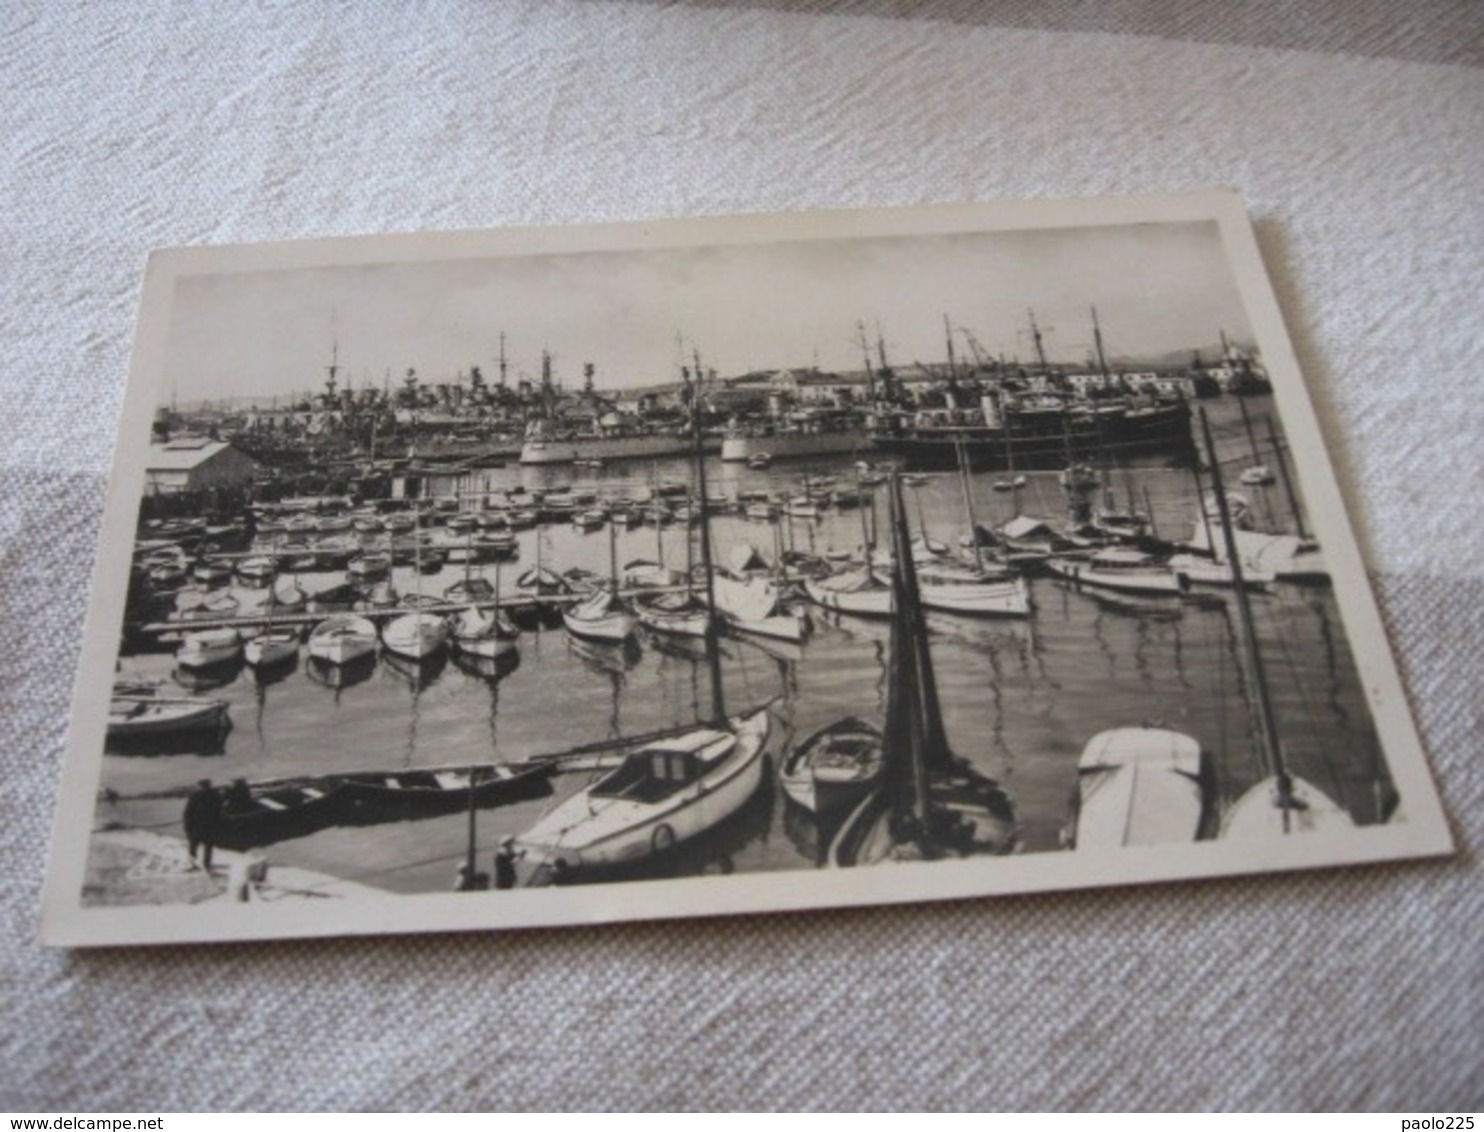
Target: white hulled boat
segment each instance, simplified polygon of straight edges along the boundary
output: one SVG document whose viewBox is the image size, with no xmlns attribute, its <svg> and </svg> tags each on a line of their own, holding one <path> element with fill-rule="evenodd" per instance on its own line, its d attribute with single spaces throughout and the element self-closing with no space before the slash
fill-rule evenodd
<svg viewBox="0 0 1484 1132">
<path fill-rule="evenodd" d="M 1208 755 L 1194 738 L 1168 729 L 1148 726 L 1107 730 L 1096 735 L 1087 743 L 1078 762 L 1078 784 L 1073 817 L 1062 839 L 1069 848 L 1094 851 L 1125 846 L 1187 842 L 1209 835 L 1214 805 L 1214 774 Z"/>
<path fill-rule="evenodd" d="M 777 585 L 768 578 L 758 577 L 738 579 L 717 572 L 713 582 L 716 609 L 728 625 L 741 632 L 752 633 L 795 642 L 801 641 L 808 635 L 809 627 L 807 618 L 784 607 Z"/>
<path fill-rule="evenodd" d="M 1076 585 L 1130 593 L 1178 595 L 1188 590 L 1190 579 L 1149 554 L 1129 547 L 1107 547 L 1085 559 L 1051 558 L 1044 563 L 1048 571 Z"/>
<path fill-rule="evenodd" d="M 336 615 L 325 620 L 315 627 L 308 640 L 307 649 L 312 657 L 333 665 L 346 665 L 375 652 L 378 636 L 374 623 L 366 618 L 349 615 Z"/>
<path fill-rule="evenodd" d="M 577 793 L 520 836 L 517 843 L 529 853 L 577 869 L 634 862 L 657 856 L 715 827 L 743 807 L 760 786 L 770 721 L 766 710 L 728 721 L 727 727 L 701 727 L 670 739 L 652 742 L 628 754 L 622 763 L 588 788 Z"/>
<path fill-rule="evenodd" d="M 411 660 L 420 661 L 436 653 L 446 644 L 449 633 L 448 623 L 442 616 L 425 612 L 410 612 L 388 620 L 382 628 L 382 641 L 388 651 Z"/>
<path fill-rule="evenodd" d="M 807 596 L 817 604 L 831 611 L 865 617 L 889 618 L 892 613 L 892 591 L 890 585 L 882 582 L 870 569 L 860 568 L 819 579 L 806 578 L 803 584 Z"/>
<path fill-rule="evenodd" d="M 235 627 L 191 632 L 185 634 L 176 656 L 177 664 L 187 668 L 202 668 L 229 662 L 238 658 L 242 651 L 242 636 Z"/>
</svg>

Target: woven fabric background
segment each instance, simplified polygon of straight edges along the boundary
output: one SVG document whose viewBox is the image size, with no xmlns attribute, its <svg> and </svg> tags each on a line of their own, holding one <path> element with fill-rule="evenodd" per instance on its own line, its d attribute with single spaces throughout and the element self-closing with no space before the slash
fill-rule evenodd
<svg viewBox="0 0 1484 1132">
<path fill-rule="evenodd" d="M 1484 541 L 1475 508 L 1484 486 L 1480 279 L 1484 279 L 1484 16 L 1476 3 L 1251 4 L 872 2 L 71 6 L 32 0 L 0 12 L 0 296 L 4 317 L 0 427 L 0 869 L 7 878 L 0 924 L 0 1108 L 76 1111 L 220 1108 L 709 1107 L 1319 1107 L 1441 1112 L 1484 1105 L 1484 894 L 1477 865 L 1484 808 L 1479 643 L 1484 637 Z M 1234 186 L 1247 198 L 1361 537 L 1461 851 L 1453 861 L 984 902 L 580 930 L 65 953 L 39 949 L 34 925 L 86 595 L 146 253 L 154 247 L 333 234 Z"/>
</svg>

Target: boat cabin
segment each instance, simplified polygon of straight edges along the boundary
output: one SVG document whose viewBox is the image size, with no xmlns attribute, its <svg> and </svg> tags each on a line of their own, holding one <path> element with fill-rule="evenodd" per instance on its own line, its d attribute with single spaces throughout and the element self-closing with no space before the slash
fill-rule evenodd
<svg viewBox="0 0 1484 1132">
<path fill-rule="evenodd" d="M 649 803 L 662 801 L 704 777 L 736 745 L 736 735 L 714 730 L 700 730 L 669 740 L 655 743 L 629 755 L 619 767 L 592 788 L 591 796 Z"/>
</svg>

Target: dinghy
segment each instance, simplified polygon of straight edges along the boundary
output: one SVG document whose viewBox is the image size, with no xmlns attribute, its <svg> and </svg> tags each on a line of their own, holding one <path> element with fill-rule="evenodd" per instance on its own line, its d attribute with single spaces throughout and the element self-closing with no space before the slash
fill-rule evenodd
<svg viewBox="0 0 1484 1132">
<path fill-rule="evenodd" d="M 375 653 L 377 640 L 377 628 L 369 619 L 348 615 L 333 616 L 316 626 L 308 640 L 308 651 L 311 657 L 332 665 L 347 665 Z"/>
</svg>

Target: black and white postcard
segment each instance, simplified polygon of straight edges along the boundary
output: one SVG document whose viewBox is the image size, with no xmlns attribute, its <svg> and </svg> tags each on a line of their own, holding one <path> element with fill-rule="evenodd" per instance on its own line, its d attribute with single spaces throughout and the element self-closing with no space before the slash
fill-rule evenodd
<svg viewBox="0 0 1484 1132">
<path fill-rule="evenodd" d="M 1452 844 L 1307 395 L 1240 201 L 1223 192 L 1157 198 L 1008 204 L 374 237 L 157 252 L 148 270 L 74 703 L 42 920 L 47 943 L 77 945 L 516 927 L 928 900 L 1219 876 L 1447 854 Z"/>
</svg>

